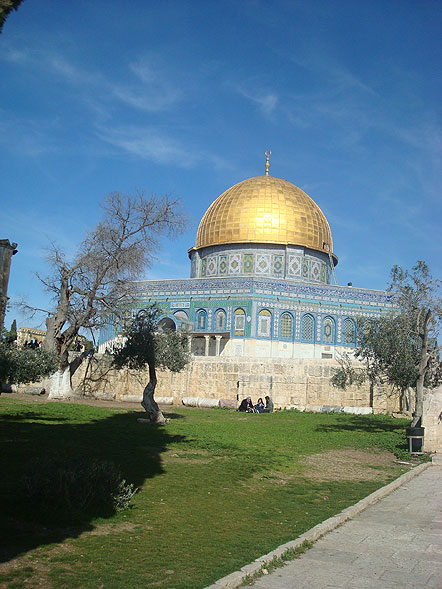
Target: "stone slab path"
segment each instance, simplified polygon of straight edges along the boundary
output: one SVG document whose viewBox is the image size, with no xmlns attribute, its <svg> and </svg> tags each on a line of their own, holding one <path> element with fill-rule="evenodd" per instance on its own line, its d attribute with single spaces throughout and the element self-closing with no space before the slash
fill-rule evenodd
<svg viewBox="0 0 442 589">
<path fill-rule="evenodd" d="M 430 587 L 442 589 L 442 466 L 432 465 L 384 498 L 320 539 L 300 558 L 255 581 L 254 587 L 261 589 L 278 589 L 305 588 L 314 589 L 343 587 L 350 588 L 413 588 Z"/>
</svg>

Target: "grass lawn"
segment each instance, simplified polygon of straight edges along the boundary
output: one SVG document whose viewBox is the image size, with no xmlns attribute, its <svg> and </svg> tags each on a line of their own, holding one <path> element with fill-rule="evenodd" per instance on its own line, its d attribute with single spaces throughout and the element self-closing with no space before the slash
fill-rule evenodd
<svg viewBox="0 0 442 589">
<path fill-rule="evenodd" d="M 141 412 L 74 404 L 52 403 L 21 403 L 3 395 L 0 399 L 1 439 L 1 492 L 2 539 L 0 573 L 0 587 L 109 588 L 136 587 L 201 588 L 297 536 L 399 476 L 405 467 L 395 464 L 393 453 L 405 456 L 406 442 L 404 431 L 408 421 L 379 416 L 361 416 L 283 412 L 271 414 L 243 414 L 220 409 L 170 408 L 171 423 L 164 427 L 145 426 L 136 422 Z M 75 527 L 35 524 L 25 519 L 14 494 L 20 479 L 36 459 L 52 452 L 65 457 L 90 455 L 112 461 L 120 467 L 126 479 L 140 488 L 129 509 L 107 518 L 93 518 Z"/>
</svg>

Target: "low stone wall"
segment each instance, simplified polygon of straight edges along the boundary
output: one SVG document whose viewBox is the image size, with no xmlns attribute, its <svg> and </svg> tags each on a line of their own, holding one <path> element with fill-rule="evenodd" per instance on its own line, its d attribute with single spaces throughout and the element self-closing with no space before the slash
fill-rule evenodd
<svg viewBox="0 0 442 589">
<path fill-rule="evenodd" d="M 181 373 L 172 373 L 168 371 L 158 371 L 157 397 L 173 398 L 174 404 L 180 404 L 185 397 L 236 401 L 248 396 L 255 402 L 260 397 L 270 396 L 273 400 L 276 408 L 297 408 L 301 410 L 308 408 L 326 406 L 372 408 L 374 413 L 397 412 L 397 397 L 388 395 L 383 391 L 376 391 L 371 400 L 368 385 L 343 391 L 332 387 L 330 380 L 333 370 L 339 366 L 334 360 L 304 359 L 284 359 L 220 358 L 203 357 L 193 360 Z M 73 377 L 73 387 L 76 394 L 92 398 L 126 401 L 141 401 L 143 388 L 147 382 L 147 371 L 143 373 L 125 369 L 119 371 L 111 370 L 106 358 L 95 357 L 83 363 Z"/>
</svg>

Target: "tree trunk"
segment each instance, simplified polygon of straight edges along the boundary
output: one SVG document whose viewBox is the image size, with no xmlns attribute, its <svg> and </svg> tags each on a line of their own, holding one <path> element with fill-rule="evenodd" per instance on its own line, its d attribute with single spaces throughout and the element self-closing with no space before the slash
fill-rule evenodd
<svg viewBox="0 0 442 589">
<path fill-rule="evenodd" d="M 428 309 L 424 318 L 424 319 L 420 334 L 421 343 L 420 354 L 420 361 L 418 367 L 418 377 L 416 383 L 416 390 L 415 409 L 413 415 L 413 420 L 411 426 L 414 427 L 419 423 L 422 417 L 423 413 L 424 385 L 425 376 L 428 368 L 429 357 L 428 348 L 428 326 L 431 316 L 431 310 Z"/>
<path fill-rule="evenodd" d="M 163 425 L 167 422 L 154 398 L 154 394 L 157 382 L 156 375 L 156 371 L 154 365 L 149 365 L 149 381 L 143 392 L 143 399 L 141 403 L 147 414 L 147 421 L 154 424 Z"/>
<path fill-rule="evenodd" d="M 50 376 L 49 380 L 50 384 L 50 390 L 49 394 L 48 399 L 67 399 L 74 396 L 73 390 L 71 384 L 71 375 L 69 367 L 68 367 L 63 370 L 59 370 Z"/>
</svg>

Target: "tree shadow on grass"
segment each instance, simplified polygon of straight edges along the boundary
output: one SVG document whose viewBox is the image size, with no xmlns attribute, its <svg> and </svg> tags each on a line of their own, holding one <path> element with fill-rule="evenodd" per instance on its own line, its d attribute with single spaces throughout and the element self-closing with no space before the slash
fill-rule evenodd
<svg viewBox="0 0 442 589">
<path fill-rule="evenodd" d="M 86 423 L 75 423 L 64 418 L 46 418 L 43 412 L 21 414 L 18 407 L 16 415 L 0 416 L 1 447 L 0 454 L 0 466 L 2 474 L 0 481 L 0 562 L 4 562 L 39 546 L 51 543 L 58 543 L 69 537 L 75 537 L 94 528 L 91 522 L 96 516 L 104 517 L 101 509 L 88 514 L 87 518 L 69 527 L 50 518 L 46 521 L 40 517 L 35 518 L 26 514 L 32 506 L 24 505 L 19 492 L 21 481 L 35 463 L 51 455 L 61 457 L 69 462 L 71 456 L 74 461 L 96 459 L 114 463 L 128 483 L 141 487 L 146 480 L 164 473 L 161 456 L 169 444 L 185 441 L 185 437 L 170 434 L 167 427 L 137 423 L 137 418 L 143 416 L 145 412 L 116 413 L 99 419 L 94 413 L 93 420 Z M 177 414 L 168 414 L 172 418 L 184 417 Z M 148 487 L 141 492 L 149 493 Z"/>
<path fill-rule="evenodd" d="M 380 432 L 391 432 L 400 433 L 406 426 L 404 420 L 401 420 L 396 422 L 381 415 L 338 415 L 337 419 L 334 423 L 317 425 L 316 431 L 321 432 L 351 431 Z"/>
<path fill-rule="evenodd" d="M 33 421 L 56 422 L 64 422 L 69 421 L 69 418 L 57 417 L 44 416 L 33 412 L 24 412 L 19 415 L 11 415 L 7 414 L 1 416 L 1 421 L 5 422 L 9 421 L 18 422 L 23 422 L 31 420 Z"/>
</svg>

